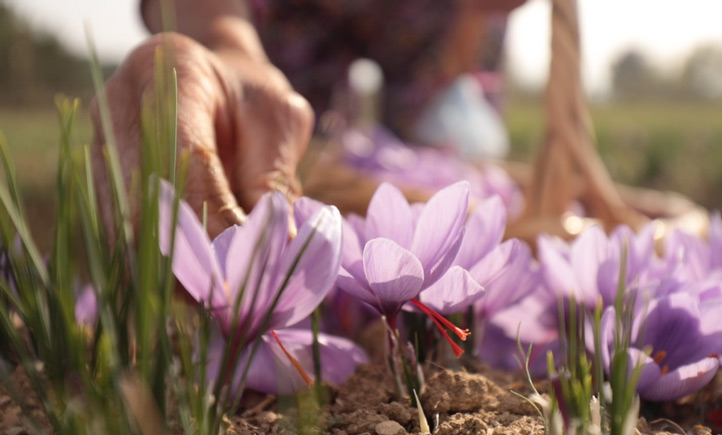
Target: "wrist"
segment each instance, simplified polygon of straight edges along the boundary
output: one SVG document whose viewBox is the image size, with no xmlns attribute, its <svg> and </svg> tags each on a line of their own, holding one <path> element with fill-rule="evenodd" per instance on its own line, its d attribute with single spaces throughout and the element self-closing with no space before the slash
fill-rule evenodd
<svg viewBox="0 0 722 435">
<path fill-rule="evenodd" d="M 260 61 L 268 61 L 257 33 L 250 19 L 250 15 L 246 0 L 141 0 L 141 15 L 148 31 L 152 33 L 159 33 L 165 30 L 174 30 L 195 40 L 210 50 L 229 49 L 242 53 L 252 59 Z M 164 13 L 167 6 L 171 19 L 166 21 Z"/>
</svg>

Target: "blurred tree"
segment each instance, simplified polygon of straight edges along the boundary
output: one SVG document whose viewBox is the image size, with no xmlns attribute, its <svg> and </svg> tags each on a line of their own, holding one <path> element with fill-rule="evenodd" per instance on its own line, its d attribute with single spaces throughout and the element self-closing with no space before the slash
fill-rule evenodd
<svg viewBox="0 0 722 435">
<path fill-rule="evenodd" d="M 67 52 L 55 38 L 41 32 L 34 32 L 14 15 L 5 5 L 0 2 L 0 74 L 0 104 L 5 106 L 21 104 L 26 105 L 52 103 L 53 96 L 58 93 L 82 97 L 87 100 L 92 94 L 92 84 L 87 61 Z"/>
<path fill-rule="evenodd" d="M 679 87 L 686 97 L 690 98 L 705 100 L 717 100 L 722 99 L 722 47 L 714 45 L 704 45 L 695 49 L 685 62 L 680 78 Z"/>
<path fill-rule="evenodd" d="M 613 94 L 616 98 L 623 99 L 634 99 L 647 98 L 659 95 L 662 87 L 659 78 L 643 53 L 635 49 L 630 49 L 622 54 L 612 65 L 612 86 Z"/>
</svg>

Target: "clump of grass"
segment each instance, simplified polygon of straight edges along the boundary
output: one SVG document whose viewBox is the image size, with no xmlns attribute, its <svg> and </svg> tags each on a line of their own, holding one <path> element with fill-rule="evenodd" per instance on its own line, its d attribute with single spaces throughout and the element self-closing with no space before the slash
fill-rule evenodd
<svg viewBox="0 0 722 435">
<path fill-rule="evenodd" d="M 222 386 L 209 386 L 204 375 L 210 325 L 209 314 L 204 307 L 190 307 L 171 298 L 176 284 L 171 270 L 172 258 L 163 257 L 159 251 L 158 177 L 168 178 L 181 193 L 185 169 L 184 159 L 177 163 L 176 134 L 177 99 L 175 73 L 165 50 L 156 52 L 156 93 L 146 99 L 142 119 L 142 148 L 137 189 L 130 189 L 138 195 L 139 218 L 135 229 L 131 221 L 131 200 L 121 172 L 109 111 L 103 92 L 103 82 L 94 54 L 92 68 L 106 143 L 103 152 L 112 200 L 112 223 L 106 228 L 97 201 L 90 147 L 75 144 L 73 127 L 80 101 L 60 98 L 56 101 L 61 129 L 57 182 L 57 210 L 52 251 L 43 258 L 31 236 L 7 146 L 0 135 L 0 152 L 6 183 L 0 184 L 0 245 L 4 259 L 4 273 L 0 275 L 0 336 L 3 358 L 23 367 L 55 433 L 161 433 L 173 424 L 187 433 L 217 433 L 226 422 L 222 416 L 231 402 L 217 396 Z M 81 280 L 90 280 L 97 303 L 98 319 L 89 326 L 76 322 L 75 307 Z M 228 364 L 236 367 L 231 351 Z M 19 394 L 15 398 L 21 405 L 26 402 Z"/>
<path fill-rule="evenodd" d="M 630 367 L 627 350 L 631 345 L 635 292 L 627 290 L 625 283 L 627 250 L 623 247 L 615 306 L 617 315 L 615 320 L 616 332 L 607 382 L 602 360 L 602 347 L 608 343 L 602 343 L 600 326 L 603 308 L 600 300 L 592 315 L 571 296 L 567 308 L 561 300 L 558 309 L 559 316 L 562 362 L 559 368 L 551 350 L 547 355 L 547 367 L 551 386 L 548 397 L 541 395 L 533 384 L 529 370 L 530 347 L 526 352 L 517 338 L 519 351 L 523 358 L 523 366 L 533 393 L 530 397 L 519 396 L 531 403 L 544 420 L 546 433 L 553 435 L 562 434 L 595 434 L 628 435 L 634 434 L 639 410 L 639 399 L 636 388 L 642 366 Z M 588 357 L 586 336 L 589 323 L 585 319 L 592 316 L 594 357 Z"/>
<path fill-rule="evenodd" d="M 227 427 L 240 401 L 250 363 L 261 342 L 261 336 L 251 336 L 247 326 L 239 325 L 241 298 L 250 297 L 252 313 L 258 296 L 242 289 L 235 300 L 232 333 L 222 350 L 221 376 L 213 382 L 207 378 L 208 357 L 214 319 L 211 307 L 187 304 L 173 297 L 176 283 L 172 268 L 178 209 L 187 170 L 187 157 L 177 149 L 177 85 L 171 49 L 160 46 L 155 57 L 155 92 L 145 97 L 141 117 L 140 167 L 129 178 L 134 185 L 125 186 L 103 84 L 91 42 L 91 60 L 101 122 L 106 143 L 102 149 L 104 168 L 110 193 L 110 204 L 98 204 L 91 152 L 102 152 L 74 142 L 73 128 L 80 101 L 58 98 L 57 105 L 61 128 L 57 186 L 57 216 L 51 253 L 44 259 L 30 235 L 10 155 L 0 134 L 0 155 L 7 184 L 0 184 L 0 268 L 0 350 L 4 358 L 23 367 L 33 386 L 53 431 L 60 434 L 99 433 L 113 434 L 179 432 L 198 434 L 217 434 Z M 315 341 L 316 389 L 299 395 L 299 431 L 315 426 L 322 394 L 319 341 Z M 161 254 L 159 198 L 161 177 L 169 180 L 176 194 L 173 203 L 170 256 Z M 85 280 L 90 282 L 98 316 L 85 323 L 76 320 L 76 299 Z M 267 312 L 254 313 L 264 326 L 269 325 L 273 311 L 296 266 L 283 277 L 283 285 Z M 254 247 L 248 267 L 262 260 L 259 247 L 269 238 L 268 226 Z M 245 366 L 239 366 L 238 342 L 253 346 Z M 225 384 L 228 379 L 236 379 L 239 372 L 241 381 L 234 389 Z M 293 260 L 298 265 L 309 241 Z M 110 207 L 110 219 L 101 211 L 101 207 Z M 14 399 L 23 406 L 24 398 L 18 393 Z"/>
</svg>

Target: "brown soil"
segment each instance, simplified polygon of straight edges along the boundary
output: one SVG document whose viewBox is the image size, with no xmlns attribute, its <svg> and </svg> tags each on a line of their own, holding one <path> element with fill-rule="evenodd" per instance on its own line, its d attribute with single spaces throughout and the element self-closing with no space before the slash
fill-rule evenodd
<svg viewBox="0 0 722 435">
<path fill-rule="evenodd" d="M 376 363 L 361 366 L 344 386 L 329 389 L 328 405 L 321 408 L 309 408 L 309 401 L 289 398 L 275 398 L 252 393 L 245 395 L 242 409 L 234 419 L 229 434 L 290 434 L 299 433 L 322 434 L 393 434 L 420 433 L 418 411 L 410 406 L 409 400 L 395 400 L 393 382 L 384 365 Z M 426 386 L 420 398 L 429 426 L 439 435 L 462 434 L 516 435 L 544 433 L 543 422 L 531 405 L 509 391 L 513 390 L 526 395 L 531 391 L 517 375 L 493 370 L 479 363 L 469 362 L 464 370 L 453 371 L 432 366 L 425 367 Z M 17 392 L 21 393 L 26 405 L 25 411 L 15 403 L 6 389 L 0 389 L 0 433 L 14 435 L 33 433 L 50 429 L 23 369 L 16 369 L 10 380 Z M 696 435 L 711 434 L 711 430 L 702 426 L 693 426 L 692 404 L 683 402 L 671 407 L 667 405 L 658 407 L 657 411 L 677 413 L 689 433 Z M 640 418 L 638 429 L 640 434 L 670 434 L 681 433 L 682 428 L 668 420 L 661 420 L 650 423 Z"/>
<path fill-rule="evenodd" d="M 472 434 L 505 435 L 544 434 L 543 422 L 533 407 L 527 402 L 510 392 L 512 390 L 525 395 L 530 394 L 530 388 L 523 383 L 520 377 L 510 373 L 493 370 L 477 362 L 470 361 L 465 369 L 454 371 L 433 367 L 426 367 L 426 387 L 420 399 L 428 422 L 434 434 Z M 393 382 L 383 364 L 369 364 L 360 367 L 345 385 L 331 392 L 330 405 L 322 409 L 317 415 L 318 424 L 312 429 L 299 427 L 297 409 L 292 406 L 280 414 L 277 406 L 252 416 L 236 417 L 231 432 L 242 434 L 287 434 L 303 432 L 309 433 L 354 434 L 414 434 L 420 431 L 417 410 L 410 407 L 408 400 L 395 400 Z M 650 423 L 641 417 L 637 427 L 639 435 L 691 434 L 696 435 L 713 434 L 709 428 L 694 424 L 690 410 L 684 408 L 685 404 L 676 404 L 672 413 L 683 420 L 687 432 L 670 420 L 658 419 Z M 385 432 L 390 427 L 398 428 L 397 432 Z M 388 422 L 399 423 L 393 427 Z"/>
</svg>

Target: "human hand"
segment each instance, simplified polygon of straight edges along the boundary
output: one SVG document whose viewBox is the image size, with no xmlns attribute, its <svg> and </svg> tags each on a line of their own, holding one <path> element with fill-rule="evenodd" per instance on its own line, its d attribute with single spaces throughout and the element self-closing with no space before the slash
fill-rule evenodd
<svg viewBox="0 0 722 435">
<path fill-rule="evenodd" d="M 283 75 L 262 57 L 249 55 L 248 51 L 238 45 L 238 33 L 221 44 L 211 44 L 207 47 L 192 39 L 176 33 L 163 33 L 154 36 L 133 51 L 107 83 L 105 89 L 126 186 L 130 185 L 132 174 L 139 170 L 141 134 L 140 115 L 143 101 L 154 89 L 154 63 L 156 50 L 160 48 L 172 54 L 178 78 L 178 153 L 188 152 L 190 156 L 185 198 L 197 214 L 201 214 L 204 202 L 208 211 L 207 230 L 213 237 L 232 224 L 240 224 L 244 218 L 243 209 L 249 210 L 263 193 L 271 189 L 280 189 L 293 198 L 301 192 L 295 173 L 296 166 L 309 141 L 313 124 L 313 113 L 308 103 L 292 89 Z M 99 194 L 106 222 L 110 215 L 110 194 L 103 169 L 100 146 L 106 142 L 96 105 L 91 114 L 95 128 L 94 143 L 94 166 L 99 183 Z"/>
</svg>

